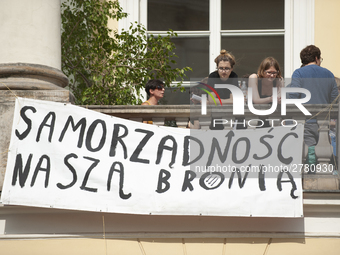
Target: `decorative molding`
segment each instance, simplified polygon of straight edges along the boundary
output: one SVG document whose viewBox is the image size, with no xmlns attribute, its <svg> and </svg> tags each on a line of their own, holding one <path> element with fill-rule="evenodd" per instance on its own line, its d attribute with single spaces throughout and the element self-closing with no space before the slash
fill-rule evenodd
<svg viewBox="0 0 340 255">
<path fill-rule="evenodd" d="M 55 90 L 62 89 L 68 85 L 68 78 L 58 69 L 48 66 L 35 64 L 23 63 L 8 63 L 0 64 L 0 90 L 5 90 L 9 89 L 16 90 Z"/>
</svg>

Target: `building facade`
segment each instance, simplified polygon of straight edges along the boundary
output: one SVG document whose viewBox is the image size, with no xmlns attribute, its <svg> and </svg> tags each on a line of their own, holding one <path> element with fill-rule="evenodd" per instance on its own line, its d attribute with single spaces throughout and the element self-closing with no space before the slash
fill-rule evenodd
<svg viewBox="0 0 340 255">
<path fill-rule="evenodd" d="M 20 206 L 5 206 L 0 203 L 0 254 L 142 254 L 270 254 L 339 254 L 340 246 L 340 193 L 336 190 L 320 190 L 311 192 L 304 192 L 303 208 L 305 216 L 297 218 L 186 216 L 118 214 Z M 332 71 L 336 76 L 340 76 L 340 64 L 336 61 L 340 55 L 340 50 L 338 46 L 340 17 L 336 14 L 340 9 L 340 0 L 282 0 L 268 1 L 190 0 L 186 1 L 136 0 L 120 0 L 124 10 L 129 13 L 128 18 L 115 25 L 120 29 L 129 27 L 130 22 L 137 21 L 145 25 L 150 33 L 161 34 L 171 28 L 179 34 L 175 41 L 180 59 L 178 65 L 191 66 L 195 69 L 189 78 L 203 78 L 215 69 L 214 59 L 222 48 L 232 51 L 238 60 L 239 65 L 235 69 L 240 75 L 255 72 L 260 61 L 269 54 L 279 59 L 284 71 L 284 77 L 290 77 L 293 71 L 300 66 L 299 53 L 302 48 L 312 43 L 320 47 L 324 61 L 322 65 Z M 27 5 L 19 7 L 21 2 L 12 0 L 10 5 L 0 2 L 0 18 L 7 22 L 0 22 L 3 43 L 1 64 L 17 64 L 24 61 L 29 65 L 43 65 L 59 74 L 60 68 L 60 53 L 54 51 L 50 43 L 58 43 L 53 38 L 59 38 L 58 29 L 50 30 L 54 22 L 60 22 L 59 0 L 48 4 L 43 0 L 35 0 L 25 1 Z M 30 97 L 64 102 L 69 100 L 68 93 L 62 90 L 55 91 L 55 86 L 45 85 L 41 87 L 42 92 L 30 83 L 19 84 L 36 93 Z M 20 94 L 23 90 L 13 85 L 16 90 L 2 86 L 1 131 L 1 138 L 9 126 L 2 123 L 11 119 L 7 114 L 7 100 L 12 92 Z M 15 45 L 13 43 L 18 34 L 12 32 L 27 23 L 31 30 L 27 35 L 21 30 L 21 37 Z M 6 145 L 3 141 L 0 154 L 7 154 Z M 42 31 L 54 31 L 47 39 Z M 38 9 L 44 18 L 40 19 L 34 15 Z M 17 52 L 14 47 L 25 49 L 24 53 Z M 23 19 L 20 24 L 15 23 L 19 16 Z M 31 38 L 33 42 L 24 44 L 27 38 Z M 40 83 L 42 78 L 38 78 L 33 84 Z M 44 20 L 53 20 L 49 26 Z M 32 73 L 27 73 L 27 78 L 32 78 Z M 9 81 L 2 77 L 1 83 Z M 13 49 L 12 53 L 8 55 L 8 49 Z M 167 27 L 168 23 L 175 27 Z M 26 16 L 22 13 L 32 13 Z M 53 89 L 45 89 L 49 86 Z"/>
</svg>

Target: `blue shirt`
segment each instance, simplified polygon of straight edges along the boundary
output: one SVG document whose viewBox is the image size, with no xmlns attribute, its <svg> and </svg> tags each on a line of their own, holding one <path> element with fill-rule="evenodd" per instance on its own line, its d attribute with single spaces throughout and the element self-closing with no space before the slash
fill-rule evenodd
<svg viewBox="0 0 340 255">
<path fill-rule="evenodd" d="M 307 65 L 296 70 L 294 72 L 292 76 L 292 81 L 290 87 L 304 88 L 310 91 L 311 95 L 311 99 L 306 104 L 331 104 L 338 95 L 338 91 L 334 76 L 332 72 L 325 68 L 313 64 L 311 65 Z M 299 98 L 303 98 L 306 96 L 302 93 L 288 93 L 288 98 L 294 99 Z"/>
</svg>

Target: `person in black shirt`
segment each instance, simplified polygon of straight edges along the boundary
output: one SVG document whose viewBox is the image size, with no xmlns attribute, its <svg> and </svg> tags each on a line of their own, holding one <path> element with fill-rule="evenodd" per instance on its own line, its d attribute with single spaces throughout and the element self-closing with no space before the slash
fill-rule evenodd
<svg viewBox="0 0 340 255">
<path fill-rule="evenodd" d="M 238 76 L 234 71 L 233 73 L 233 68 L 236 62 L 234 56 L 229 52 L 224 49 L 222 49 L 219 56 L 217 56 L 214 60 L 216 64 L 217 70 L 209 74 L 208 79 L 208 84 L 215 89 L 221 100 L 222 105 L 229 104 L 233 104 L 233 96 L 230 90 L 225 88 L 216 88 L 216 84 L 226 84 L 233 85 L 238 87 Z M 215 130 L 220 130 L 224 129 L 223 124 L 218 124 L 214 123 L 214 119 L 212 119 L 210 129 Z M 210 97 L 208 97 L 208 104 L 214 104 L 214 100 Z M 214 97 L 216 102 L 218 102 L 217 97 L 213 91 L 212 96 Z"/>
<path fill-rule="evenodd" d="M 224 49 L 222 49 L 219 56 L 215 57 L 215 62 L 217 66 L 217 70 L 209 74 L 208 80 L 208 84 L 213 87 L 217 84 L 230 84 L 238 86 L 238 76 L 234 71 L 233 73 L 233 68 L 236 62 L 234 56 L 229 52 Z M 216 91 L 219 95 L 223 104 L 233 104 L 233 98 L 230 90 L 226 89 L 216 89 Z M 209 103 L 214 104 L 213 100 L 209 97 Z M 215 92 L 211 94 L 217 99 Z"/>
</svg>

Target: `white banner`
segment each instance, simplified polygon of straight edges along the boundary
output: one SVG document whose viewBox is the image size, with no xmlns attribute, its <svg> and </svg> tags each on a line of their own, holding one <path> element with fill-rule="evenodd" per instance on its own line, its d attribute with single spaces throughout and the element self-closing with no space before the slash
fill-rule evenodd
<svg viewBox="0 0 340 255">
<path fill-rule="evenodd" d="M 134 214 L 189 215 L 302 217 L 302 185 L 299 171 L 302 155 L 303 127 L 299 125 L 295 128 L 284 127 L 241 130 L 205 131 L 155 126 L 113 117 L 72 105 L 53 102 L 19 98 L 16 102 L 13 125 L 6 172 L 1 198 L 3 204 L 45 207 Z"/>
</svg>

